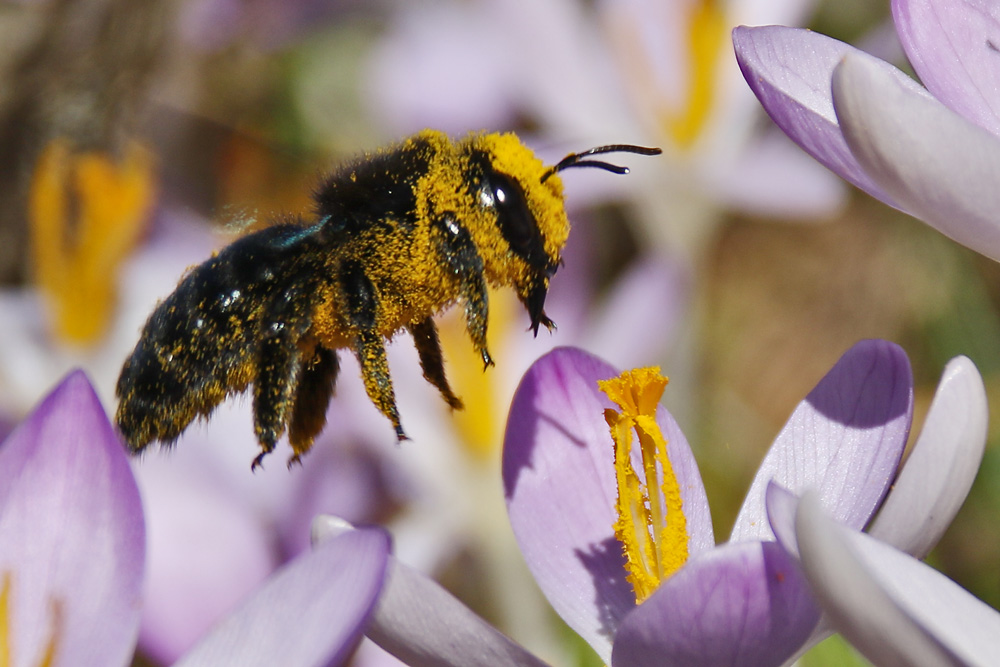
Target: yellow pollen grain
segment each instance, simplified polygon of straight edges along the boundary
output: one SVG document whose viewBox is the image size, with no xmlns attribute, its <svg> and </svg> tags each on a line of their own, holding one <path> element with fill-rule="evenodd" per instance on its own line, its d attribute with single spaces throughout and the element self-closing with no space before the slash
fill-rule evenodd
<svg viewBox="0 0 1000 667">
<path fill-rule="evenodd" d="M 622 410 L 606 409 L 605 415 L 615 446 L 614 461 L 618 488 L 617 517 L 614 528 L 626 559 L 627 579 L 633 586 L 637 603 L 641 603 L 665 580 L 686 562 L 688 555 L 688 537 L 679 484 L 667 454 L 667 443 L 656 421 L 656 407 L 668 381 L 655 367 L 623 372 L 619 377 L 599 382 L 599 387 Z M 638 442 L 641 464 L 641 476 L 633 465 L 633 442 Z"/>
<path fill-rule="evenodd" d="M 55 331 L 65 341 L 80 344 L 93 343 L 105 332 L 115 305 L 118 270 L 141 236 L 155 195 L 153 155 L 137 143 L 129 144 L 121 158 L 117 160 L 102 152 L 77 152 L 66 140 L 56 139 L 47 145 L 36 164 L 29 195 L 29 217 L 32 236 L 32 259 L 37 282 L 51 304 Z"/>
</svg>

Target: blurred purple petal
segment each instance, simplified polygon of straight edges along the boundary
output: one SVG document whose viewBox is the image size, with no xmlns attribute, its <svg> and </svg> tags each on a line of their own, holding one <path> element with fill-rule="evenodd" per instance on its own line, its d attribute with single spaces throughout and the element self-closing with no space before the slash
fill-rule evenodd
<svg viewBox="0 0 1000 667">
<path fill-rule="evenodd" d="M 344 435 L 342 428 L 333 433 L 328 428 L 318 439 L 310 453 L 310 465 L 304 465 L 300 474 L 295 477 L 291 496 L 277 519 L 284 554 L 295 555 L 308 548 L 310 521 L 320 513 L 333 513 L 355 524 L 376 523 L 380 516 L 384 516 L 392 498 L 390 474 L 385 461 L 378 458 L 373 450 L 358 442 L 356 437 Z M 331 419 L 328 424 L 341 424 Z"/>
<path fill-rule="evenodd" d="M 389 550 L 388 536 L 380 530 L 354 530 L 327 540 L 299 556 L 279 571 L 233 614 L 229 616 L 189 653 L 176 667 L 208 666 L 215 667 L 228 665 L 243 667 L 280 665 L 297 666 L 340 664 L 360 640 L 382 586 Z"/>
<path fill-rule="evenodd" d="M 498 31 L 488 15 L 488 8 L 480 4 L 403 6 L 402 11 L 396 12 L 388 33 L 377 45 L 366 78 L 372 83 L 365 89 L 371 100 L 371 107 L 385 126 L 404 135 L 429 126 L 453 133 L 486 127 L 502 127 L 508 125 L 514 112 L 511 88 L 517 75 L 516 66 L 507 55 L 512 53 L 502 31 Z"/>
<path fill-rule="evenodd" d="M 868 58 L 849 56 L 835 70 L 833 80 L 834 103 L 845 138 L 853 153 L 869 175 L 906 210 L 956 241 L 995 260 L 1000 260 L 1000 225 L 996 213 L 1000 208 L 1000 190 L 995 186 L 1000 179 L 1000 138 L 966 120 L 926 94 L 917 92 Z"/>
<path fill-rule="evenodd" d="M 819 618 L 819 611 L 812 602 L 807 585 L 793 560 L 774 542 L 743 542 L 723 545 L 691 561 L 664 583 L 622 623 L 615 640 L 612 664 L 625 666 L 678 664 L 717 665 L 752 665 L 779 664 L 793 653 L 808 637 Z"/>
<path fill-rule="evenodd" d="M 906 440 L 912 416 L 912 377 L 907 356 L 897 345 L 881 340 L 866 340 L 853 346 L 798 406 L 781 432 L 760 467 L 734 526 L 731 540 L 773 539 L 765 508 L 765 490 L 772 480 L 794 493 L 813 487 L 820 492 L 824 506 L 838 520 L 857 529 L 863 528 L 877 508 L 895 475 Z"/>
<path fill-rule="evenodd" d="M 851 53 L 872 63 L 914 90 L 923 90 L 911 79 L 890 65 L 835 39 L 808 30 L 778 26 L 751 27 L 739 26 L 733 30 L 733 42 L 737 59 L 746 80 L 765 110 L 782 130 L 809 154 L 843 178 L 875 197 L 893 206 L 898 206 L 887 192 L 868 176 L 845 142 L 832 104 L 830 82 L 835 67 L 846 54 Z"/>
<path fill-rule="evenodd" d="M 632 263 L 624 274 L 612 287 L 600 311 L 584 329 L 581 347 L 602 356 L 621 368 L 630 368 L 642 365 L 644 360 L 659 358 L 668 347 L 676 342 L 676 332 L 689 306 L 692 280 L 689 270 L 679 262 L 656 256 L 649 256 Z M 636 313 L 643 313 L 641 325 L 636 324 Z"/>
<path fill-rule="evenodd" d="M 56 665 L 127 665 L 132 657 L 139 625 L 140 596 L 145 556 L 145 534 L 140 498 L 125 452 L 84 372 L 76 371 L 66 377 L 0 447 L 0 573 L 11 578 L 11 620 L 16 650 L 23 656 L 39 655 L 48 641 L 58 643 Z"/>
<path fill-rule="evenodd" d="M 626 580 L 621 547 L 614 534 L 616 488 L 613 461 L 613 444 L 602 412 L 613 404 L 597 390 L 596 381 L 618 375 L 614 368 L 586 353 L 572 348 L 560 348 L 539 359 L 526 373 L 514 397 L 508 419 L 503 458 L 503 476 L 511 524 L 527 564 L 556 612 L 595 649 L 604 660 L 609 660 L 613 634 L 624 615 L 635 608 L 634 592 Z M 662 408 L 657 419 L 669 443 L 668 453 L 680 483 L 690 537 L 689 550 L 691 557 L 714 546 L 707 500 L 690 448 L 673 419 Z"/>
<path fill-rule="evenodd" d="M 919 436 L 878 515 L 868 531 L 874 537 L 918 558 L 925 557 L 941 537 L 963 503 L 974 481 L 984 454 L 988 423 L 988 403 L 982 379 L 974 364 L 967 357 L 957 357 L 947 365 Z"/>
<path fill-rule="evenodd" d="M 756 216 L 782 219 L 797 222 L 822 222 L 828 220 L 842 210 L 847 202 L 848 189 L 838 175 L 825 168 L 782 133 L 771 127 L 771 130 L 751 138 L 743 149 L 705 175 L 712 185 L 718 187 L 718 195 L 730 207 Z"/>
<path fill-rule="evenodd" d="M 390 556 L 384 588 L 366 634 L 382 648 L 412 667 L 453 665 L 459 667 L 545 666 L 542 661 L 498 631 L 438 584 Z"/>
<path fill-rule="evenodd" d="M 278 564 L 267 528 L 243 498 L 233 493 L 215 476 L 194 465 L 186 455 L 167 459 L 154 454 L 143 461 L 139 479 L 148 508 L 149 561 L 145 587 L 141 644 L 143 651 L 166 665 L 174 662 L 197 642 L 209 628 L 265 581 Z M 185 443 L 207 447 L 213 443 Z"/>
<path fill-rule="evenodd" d="M 837 630 L 875 664 L 999 664 L 1000 658 L 1000 614 L 972 596 L 944 576 L 916 560 L 869 536 L 846 529 L 825 514 L 818 499 L 808 493 L 799 504 L 796 526 L 802 567 L 819 602 Z"/>
<path fill-rule="evenodd" d="M 892 9 L 896 29 L 907 57 L 920 79 L 931 93 L 953 111 L 996 135 L 1000 135 L 1000 26 L 1000 7 L 991 1 L 938 0 L 893 0 Z"/>
</svg>

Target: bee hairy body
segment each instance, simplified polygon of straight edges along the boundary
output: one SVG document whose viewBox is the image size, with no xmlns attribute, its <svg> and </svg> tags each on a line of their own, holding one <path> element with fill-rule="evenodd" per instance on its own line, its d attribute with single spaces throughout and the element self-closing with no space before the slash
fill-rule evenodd
<svg viewBox="0 0 1000 667">
<path fill-rule="evenodd" d="M 224 398 L 253 386 L 254 430 L 262 448 L 253 465 L 257 466 L 286 430 L 297 461 L 323 427 L 339 367 L 337 350 L 348 349 L 357 356 L 368 397 L 391 421 L 399 438 L 404 439 L 385 356 L 384 342 L 405 329 L 413 335 L 425 376 L 454 409 L 462 406 L 447 384 L 433 316 L 457 302 L 463 306 L 468 333 L 485 365 L 493 364 L 486 347 L 487 285 L 512 287 L 527 308 L 533 329 L 552 325 L 543 308 L 550 277 L 556 270 L 569 231 L 560 179 L 511 134 L 475 134 L 454 142 L 440 132 L 424 131 L 399 145 L 346 164 L 327 179 L 317 192 L 314 221 L 285 221 L 243 237 L 185 275 L 174 292 L 155 308 L 119 378 L 117 423 L 131 451 L 140 452 L 152 441 L 173 442 L 196 417 L 207 417 Z"/>
</svg>

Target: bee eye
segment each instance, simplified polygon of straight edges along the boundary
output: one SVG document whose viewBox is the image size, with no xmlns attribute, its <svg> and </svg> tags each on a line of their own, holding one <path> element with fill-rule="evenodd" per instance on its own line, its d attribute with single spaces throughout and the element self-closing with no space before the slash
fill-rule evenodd
<svg viewBox="0 0 1000 667">
<path fill-rule="evenodd" d="M 486 177 L 480 199 L 484 206 L 495 208 L 497 215 L 497 223 L 503 236 L 513 251 L 534 267 L 545 268 L 549 262 L 544 250 L 544 244 L 536 221 L 531 213 L 524 193 L 519 184 L 507 175 L 494 171 Z"/>
</svg>

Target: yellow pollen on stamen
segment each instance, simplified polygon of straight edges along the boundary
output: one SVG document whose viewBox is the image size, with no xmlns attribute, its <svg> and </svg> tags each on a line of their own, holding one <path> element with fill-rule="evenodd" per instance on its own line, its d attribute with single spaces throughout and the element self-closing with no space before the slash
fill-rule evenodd
<svg viewBox="0 0 1000 667">
<path fill-rule="evenodd" d="M 728 37 L 728 30 L 723 9 L 716 0 L 702 0 L 689 7 L 688 24 L 689 49 L 686 104 L 677 110 L 666 109 L 663 113 L 663 123 L 679 147 L 686 148 L 691 146 L 699 136 L 713 107 L 717 80 L 717 70 L 721 57 L 725 53 L 724 46 Z"/>
<path fill-rule="evenodd" d="M 622 410 L 606 409 L 605 415 L 614 443 L 614 462 L 618 487 L 617 515 L 614 529 L 626 559 L 627 579 L 633 586 L 637 604 L 642 602 L 666 579 L 679 569 L 688 559 L 688 536 L 679 483 L 667 455 L 667 443 L 656 421 L 656 408 L 668 381 L 657 368 L 644 368 L 624 372 L 619 377 L 598 382 L 599 388 Z M 641 474 L 633 466 L 633 431 L 638 442 Z"/>
<path fill-rule="evenodd" d="M 98 151 L 78 152 L 64 139 L 55 139 L 41 153 L 32 178 L 28 208 L 32 240 L 32 258 L 36 282 L 51 304 L 55 333 L 69 343 L 92 344 L 104 333 L 113 313 L 119 267 L 128 256 L 143 232 L 155 195 L 155 161 L 151 152 L 134 142 L 129 144 L 119 160 Z"/>
</svg>

